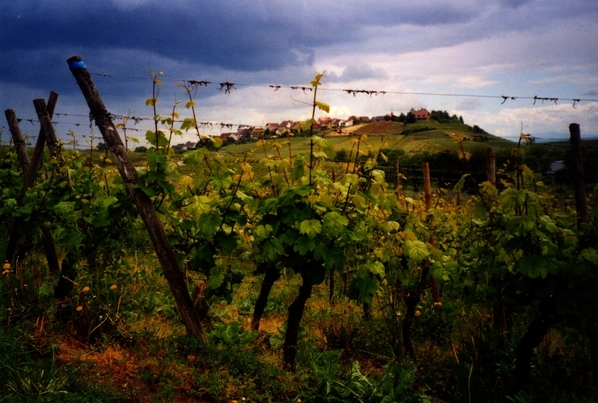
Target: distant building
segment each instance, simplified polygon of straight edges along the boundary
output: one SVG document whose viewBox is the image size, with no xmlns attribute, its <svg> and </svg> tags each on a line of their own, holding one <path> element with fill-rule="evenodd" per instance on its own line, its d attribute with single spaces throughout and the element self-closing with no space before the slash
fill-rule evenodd
<svg viewBox="0 0 598 403">
<path fill-rule="evenodd" d="M 226 142 L 227 141 L 230 139 L 231 140 L 237 141 L 240 137 L 239 133 L 237 132 L 225 132 L 227 133 L 222 133 L 219 135 L 220 139 L 221 139 Z"/>
<path fill-rule="evenodd" d="M 275 133 L 279 126 L 279 124 L 277 123 L 267 123 L 265 127 L 265 129 L 270 131 L 271 133 Z"/>
<path fill-rule="evenodd" d="M 247 127 L 243 127 L 245 128 L 239 128 L 237 134 L 238 138 L 236 139 L 247 139 L 251 138 L 254 139 L 258 139 L 262 137 L 264 130 L 261 128 Z"/>
<path fill-rule="evenodd" d="M 181 152 L 183 151 L 187 151 L 188 149 L 188 147 L 184 144 L 176 144 L 178 145 L 173 145 L 172 148 L 173 149 L 177 150 Z"/>
<path fill-rule="evenodd" d="M 550 175 L 550 174 L 554 174 L 558 171 L 565 168 L 565 166 L 564 161 L 560 160 L 562 161 L 556 161 L 552 162 L 547 172 L 546 173 Z"/>
<path fill-rule="evenodd" d="M 348 118 L 350 119 L 340 121 L 339 124 L 340 127 L 346 127 L 353 126 L 354 124 L 355 118 Z"/>
<path fill-rule="evenodd" d="M 410 113 L 411 113 L 415 116 L 416 120 L 422 120 L 429 121 L 430 119 L 430 112 L 425 109 L 422 109 L 416 110 L 412 108 L 410 111 Z"/>
<path fill-rule="evenodd" d="M 551 180 L 551 184 L 555 184 L 556 180 L 557 172 L 558 172 L 565 169 L 566 167 L 563 160 L 559 161 L 556 161 L 552 162 L 546 174 Z"/>
<path fill-rule="evenodd" d="M 286 120 L 282 122 L 281 123 L 278 127 L 280 129 L 284 129 L 291 130 L 295 126 L 295 122 L 290 120 Z"/>
</svg>

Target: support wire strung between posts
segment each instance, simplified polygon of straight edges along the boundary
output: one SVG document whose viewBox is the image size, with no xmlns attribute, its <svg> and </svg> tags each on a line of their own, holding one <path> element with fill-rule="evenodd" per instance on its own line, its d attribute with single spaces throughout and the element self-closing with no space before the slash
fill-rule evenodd
<svg viewBox="0 0 598 403">
<path fill-rule="evenodd" d="M 572 102 L 572 107 L 576 108 L 577 104 L 584 102 L 598 102 L 598 99 L 588 98 L 571 98 L 534 96 L 481 94 L 459 93 L 420 92 L 367 89 L 355 89 L 322 87 L 320 91 L 333 92 L 344 92 L 354 97 L 359 94 L 363 94 L 370 97 L 381 95 L 409 95 L 426 96 L 480 98 L 502 100 L 501 105 L 508 101 L 525 100 L 531 100 L 535 106 L 539 100 L 542 105 L 545 101 L 558 105 L 558 101 L 563 101 Z M 237 87 L 267 88 L 276 92 L 282 89 L 300 90 L 304 92 L 309 91 L 313 91 L 313 88 L 304 86 L 294 85 L 266 84 L 238 83 L 214 79 L 210 81 L 203 80 L 175 78 L 169 79 L 162 79 L 177 82 L 199 83 L 206 86 L 214 82 L 215 89 L 220 91 L 225 90 L 224 93 L 228 95 L 231 89 L 237 89 Z M 100 77 L 119 78 L 127 80 L 146 80 L 146 77 L 138 76 L 122 75 L 107 73 L 89 73 Z"/>
</svg>

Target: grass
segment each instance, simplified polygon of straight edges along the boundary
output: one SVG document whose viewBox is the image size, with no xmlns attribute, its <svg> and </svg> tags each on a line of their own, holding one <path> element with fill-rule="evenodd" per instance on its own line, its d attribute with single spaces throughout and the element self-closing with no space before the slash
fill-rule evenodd
<svg viewBox="0 0 598 403">
<path fill-rule="evenodd" d="M 392 150 L 403 150 L 407 152 L 438 152 L 448 150 L 458 151 L 458 145 L 455 139 L 455 135 L 461 135 L 464 139 L 464 148 L 469 151 L 493 147 L 499 149 L 509 149 L 513 147 L 514 143 L 496 136 L 485 134 L 473 133 L 471 127 L 458 123 L 439 123 L 435 121 L 428 121 L 406 125 L 398 122 L 384 122 L 358 125 L 342 130 L 348 135 L 339 135 L 335 132 L 319 133 L 336 151 L 343 149 L 350 150 L 359 135 L 365 135 L 369 137 L 368 142 L 373 146 L 377 145 L 376 137 L 380 138 L 380 142 L 386 142 L 385 148 Z M 289 157 L 289 143 L 292 154 L 309 154 L 309 137 L 291 137 L 282 139 L 272 139 L 266 140 L 266 151 L 268 155 L 274 155 L 273 143 L 278 143 L 282 146 L 279 151 L 284 159 Z M 223 147 L 218 151 L 225 157 L 241 158 L 247 153 L 256 159 L 264 157 L 263 149 L 257 146 L 255 140 L 244 144 L 236 144 Z"/>
<path fill-rule="evenodd" d="M 418 361 L 393 353 L 393 345 L 400 344 L 400 311 L 384 311 L 384 301 L 376 300 L 371 319 L 363 319 L 362 306 L 343 297 L 330 304 L 326 284 L 316 287 L 306 309 L 298 359 L 300 365 L 296 373 L 283 371 L 279 346 L 287 308 L 295 297 L 300 280 L 297 276 L 286 276 L 275 284 L 259 334 L 254 338 L 237 337 L 228 342 L 216 335 L 219 326 L 239 324 L 241 333 L 247 333 L 260 279 L 250 275 L 235 289 L 233 302 L 213 301 L 210 314 L 215 328 L 209 335 L 211 343 L 206 347 L 184 333 L 166 284 L 156 269 L 157 263 L 151 256 L 136 257 L 126 271 L 112 274 L 124 293 L 118 323 L 93 343 L 74 334 L 76 319 L 67 324 L 55 321 L 53 306 L 38 308 L 34 319 L 23 316 L 20 323 L 5 324 L 7 319 L 0 314 L 0 368 L 5 376 L 0 385 L 13 401 L 83 401 L 228 402 L 236 401 L 265 402 L 320 401 L 359 401 L 354 395 L 342 396 L 349 391 L 359 391 L 361 401 L 381 401 L 374 395 L 386 387 L 382 382 L 387 375 L 394 385 L 405 383 L 409 386 L 400 401 L 419 401 L 419 393 L 425 393 L 442 401 L 465 401 L 473 396 L 478 402 L 502 399 L 492 371 L 509 369 L 513 358 L 512 347 L 497 356 L 488 311 L 472 315 L 471 306 L 448 295 L 441 314 L 431 308 L 431 301 L 422 302 L 422 314 L 412 327 Z M 414 152 L 456 149 L 455 133 L 464 125 L 426 127 L 423 122 L 410 134 L 369 134 L 368 141 L 373 148 L 386 141 L 385 148 Z M 572 350 L 559 333 L 555 333 L 550 348 L 540 351 L 534 386 L 550 385 L 552 381 L 567 378 L 569 367 L 557 365 L 560 358 L 575 362 L 576 376 L 587 369 L 588 355 L 586 351 Z M 309 138 L 268 140 L 265 152 L 274 154 L 273 142 L 281 144 L 281 155 L 288 158 L 288 141 L 294 154 L 309 152 Z M 218 152 L 237 159 L 253 148 L 252 163 L 262 157 L 262 150 L 254 143 L 225 147 Z M 590 381 L 587 377 L 569 381 L 566 388 L 579 394 L 567 399 L 559 394 L 555 401 L 584 401 L 583 396 L 593 393 L 579 386 Z M 467 133 L 463 146 L 468 150 L 482 150 L 492 143 L 511 148 L 513 144 L 490 136 L 487 142 L 474 141 L 471 132 Z M 351 149 L 357 136 L 333 136 L 325 138 L 337 149 Z M 390 372 L 393 365 L 399 366 L 403 371 Z M 45 319 L 48 323 L 43 330 L 39 324 Z M 28 259 L 34 266 L 41 259 Z M 137 154 L 138 162 L 143 163 L 143 157 Z M 395 124 L 378 127 L 395 128 Z M 339 280 L 337 293 L 342 294 Z"/>
<path fill-rule="evenodd" d="M 330 159 L 334 158 L 336 152 L 340 150 L 350 151 L 360 135 L 368 136 L 368 146 L 372 149 L 376 148 L 384 143 L 383 148 L 390 150 L 400 150 L 412 154 L 425 152 L 434 153 L 446 151 L 458 151 L 458 145 L 455 136 L 459 135 L 463 137 L 463 148 L 469 152 L 484 151 L 489 147 L 493 147 L 497 150 L 508 150 L 514 147 L 513 142 L 488 134 L 473 133 L 473 129 L 469 126 L 459 123 L 440 123 L 436 121 L 421 121 L 408 125 L 398 122 L 384 122 L 361 124 L 343 129 L 343 135 L 339 135 L 336 131 L 318 132 L 314 134 L 325 138 L 332 150 L 327 153 Z M 234 165 L 246 158 L 254 167 L 254 172 L 261 172 L 265 168 L 257 166 L 259 160 L 265 157 L 278 157 L 278 152 L 282 158 L 289 158 L 289 155 L 309 154 L 310 148 L 310 137 L 291 136 L 286 138 L 267 139 L 264 153 L 264 147 L 258 144 L 258 140 L 252 140 L 245 143 L 228 145 L 220 148 L 216 152 Z M 95 151 L 90 154 L 86 151 L 81 151 L 81 157 L 87 159 L 91 157 L 93 162 L 99 165 L 108 164 L 113 165 L 108 155 L 108 160 L 104 162 L 105 151 Z M 131 157 L 135 166 L 143 166 L 145 162 L 145 154 L 132 152 Z M 186 174 L 188 170 L 182 163 L 178 164 Z"/>
<path fill-rule="evenodd" d="M 381 392 L 389 363 L 396 363 L 404 371 L 394 372 L 394 382 L 408 384 L 401 401 L 418 401 L 418 390 L 443 401 L 468 400 L 467 381 L 471 376 L 471 389 L 475 398 L 493 401 L 491 377 L 481 372 L 510 366 L 513 351 L 508 349 L 497 356 L 488 312 L 467 313 L 467 305 L 458 300 L 446 299 L 441 313 L 431 308 L 431 300 L 422 300 L 422 313 L 412 328 L 418 362 L 413 362 L 407 357 L 393 357 L 392 340 L 400 342 L 400 332 L 396 332 L 396 312 L 385 311 L 383 297 L 374 300 L 371 319 L 363 319 L 362 306 L 341 296 L 341 282 L 333 305 L 328 300 L 328 285 L 316 286 L 305 311 L 300 341 L 297 373 L 283 370 L 279 345 L 287 307 L 294 300 L 300 281 L 299 276 L 289 274 L 275 283 L 257 337 L 237 337 L 227 341 L 218 336 L 217 327 L 238 323 L 237 332 L 248 333 L 255 297 L 260 285 L 260 277 L 249 276 L 236 287 L 232 303 L 213 302 L 211 315 L 216 327 L 208 332 L 211 344 L 205 347 L 196 339 L 186 335 L 178 318 L 164 313 L 163 304 L 173 304 L 169 299 L 153 301 L 143 296 L 168 293 L 166 284 L 156 277 L 153 258 L 143 257 L 131 269 L 136 273 L 129 303 L 123 305 L 122 321 L 117 331 L 113 330 L 95 343 L 86 342 L 70 332 L 70 328 L 52 318 L 52 307 L 41 313 L 47 324 L 41 328 L 39 318 L 33 322 L 26 320 L 8 325 L 4 316 L 0 328 L 0 387 L 7 392 L 9 402 L 106 402 L 110 401 L 195 402 L 258 402 L 337 401 L 350 388 L 362 391 L 362 401 L 381 401 L 364 395 Z M 568 345 L 564 337 L 578 338 L 555 329 L 539 348 L 534 385 L 543 385 L 558 398 L 550 401 L 592 401 L 582 397 L 592 393 L 590 388 L 579 388 L 581 383 L 591 383 L 588 375 L 589 353 L 575 343 Z M 580 392 L 570 397 L 561 395 L 563 388 Z M 360 376 L 355 375 L 354 362 L 359 362 Z M 579 377 L 579 382 L 567 377 L 568 372 Z M 476 363 L 474 374 L 469 376 L 472 361 Z M 138 289 L 148 289 L 146 294 L 134 293 Z M 346 396 L 344 402 L 360 401 Z"/>
</svg>

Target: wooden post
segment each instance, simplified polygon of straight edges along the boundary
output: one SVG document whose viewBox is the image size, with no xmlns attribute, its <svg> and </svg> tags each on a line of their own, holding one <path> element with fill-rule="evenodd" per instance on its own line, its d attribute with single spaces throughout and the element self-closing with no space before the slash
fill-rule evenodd
<svg viewBox="0 0 598 403">
<path fill-rule="evenodd" d="M 80 56 L 74 56 L 67 60 L 70 69 L 85 98 L 91 113 L 112 155 L 113 159 L 147 229 L 163 271 L 165 277 L 173 294 L 178 310 L 187 329 L 190 333 L 200 338 L 207 344 L 207 338 L 188 291 L 183 274 L 179 267 L 174 253 L 166 235 L 163 225 L 156 212 L 148 195 L 136 186 L 138 175 L 126 149 L 90 75 Z"/>
<path fill-rule="evenodd" d="M 495 290 L 497 297 L 493 307 L 493 322 L 495 330 L 499 336 L 499 345 L 504 346 L 505 339 L 504 318 L 504 308 L 501 301 L 502 289 L 502 284 L 501 279 L 497 276 L 493 275 L 491 278 L 491 282 Z M 487 147 L 487 179 L 492 185 L 496 185 L 496 156 L 495 149 L 491 147 Z"/>
<path fill-rule="evenodd" d="M 43 154 L 43 150 L 46 143 L 46 136 L 43 126 L 40 130 L 31 160 L 31 169 L 28 176 L 26 178 L 26 185 L 28 188 L 32 187 L 35 183 L 36 176 L 40 165 Z M 47 105 L 47 109 L 48 115 L 50 119 L 52 118 L 57 101 L 58 95 L 57 93 L 52 91 L 50 94 Z"/>
<path fill-rule="evenodd" d="M 44 146 L 49 135 L 45 131 L 43 125 L 40 129 L 37 140 L 31 160 L 30 170 L 26 177 L 25 184 L 26 188 L 28 189 L 34 186 L 40 164 L 42 159 Z M 59 263 L 55 245 L 50 229 L 42 225 L 42 238 L 45 252 L 50 273 L 55 274 L 61 271 L 61 267 Z M 46 108 L 48 117 L 51 121 L 58 98 L 58 93 L 51 91 Z M 54 135 L 54 144 L 56 144 L 56 139 Z"/>
<path fill-rule="evenodd" d="M 411 357 L 415 357 L 415 353 L 412 344 L 410 330 L 413 324 L 414 319 L 416 316 L 416 306 L 420 303 L 422 294 L 426 288 L 428 283 L 428 277 L 430 270 L 430 264 L 422 264 L 421 271 L 421 276 L 416 289 L 404 290 L 404 298 L 406 309 L 406 315 L 402 325 L 402 330 L 403 346 L 406 353 Z M 431 185 L 430 176 L 429 163 L 424 161 L 423 168 L 425 200 L 426 210 L 431 209 L 432 205 Z M 436 282 L 432 279 L 431 289 L 435 308 L 439 309 L 441 305 L 438 286 Z M 429 241 L 433 246 L 435 242 L 433 233 L 431 233 Z"/>
<path fill-rule="evenodd" d="M 15 113 L 12 109 L 6 109 L 5 114 L 13 140 L 14 146 L 17 152 L 17 156 L 23 172 L 24 177 L 28 176 L 30 169 L 30 162 L 25 143 Z M 23 192 L 27 189 L 24 187 Z"/>
<path fill-rule="evenodd" d="M 429 163 L 424 161 L 423 166 L 423 175 L 424 185 L 425 201 L 425 205 L 427 210 L 431 209 L 432 205 L 431 183 L 430 174 Z"/>
<path fill-rule="evenodd" d="M 494 185 L 496 185 L 496 156 L 495 149 L 488 146 L 487 151 L 487 180 Z"/>
<path fill-rule="evenodd" d="M 585 184 L 583 168 L 583 163 L 581 149 L 581 144 L 580 125 L 576 123 L 572 123 L 569 127 L 570 135 L 570 142 L 573 164 L 572 171 L 575 193 L 577 216 L 578 225 L 582 223 L 588 223 L 588 217 L 585 190 Z"/>
<path fill-rule="evenodd" d="M 399 163 L 399 159 L 397 158 L 394 162 L 394 184 L 395 192 L 399 192 L 398 191 L 400 184 L 400 176 Z"/>
<path fill-rule="evenodd" d="M 41 130 L 44 134 L 44 138 L 49 150 L 52 157 L 55 158 L 59 157 L 61 147 L 54 130 L 47 106 L 45 101 L 42 97 L 33 101 L 38 118 L 41 126 Z"/>
<path fill-rule="evenodd" d="M 426 210 L 429 211 L 432 207 L 432 202 L 431 183 L 429 163 L 424 161 L 423 170 L 424 180 L 425 202 Z M 433 278 L 431 281 L 431 289 L 433 301 L 435 307 L 440 307 L 441 302 L 440 299 L 440 293 L 438 284 Z M 432 246 L 435 246 L 435 236 L 433 231 L 431 231 L 429 241 Z"/>
<path fill-rule="evenodd" d="M 14 145 L 16 149 L 17 155 L 25 179 L 29 174 L 30 162 L 27 152 L 26 145 L 21 132 L 15 112 L 11 109 L 6 109 L 5 114 Z M 20 236 L 20 231 L 23 225 L 24 220 L 24 216 L 18 216 L 9 224 L 8 241 L 6 245 L 4 260 L 14 265 L 15 261 L 15 255 L 17 255 L 17 248 Z M 19 205 L 25 194 L 27 188 L 23 187 L 20 197 Z"/>
<path fill-rule="evenodd" d="M 26 191 L 34 185 L 35 175 L 34 167 L 29 158 L 24 140 L 15 114 L 12 109 L 7 109 L 5 113 L 17 152 L 18 158 L 25 178 L 25 182 L 22 193 L 23 198 Z M 57 273 L 60 269 L 53 239 L 51 233 L 48 228 L 42 226 L 42 236 L 45 252 L 50 273 Z M 22 225 L 23 218 L 19 217 L 12 226 L 10 233 L 5 255 L 5 259 L 12 262 L 17 246 L 19 236 L 19 232 Z"/>
<path fill-rule="evenodd" d="M 569 124 L 570 138 L 570 142 L 573 166 L 572 169 L 576 203 L 577 217 L 577 223 L 578 227 L 585 223 L 589 223 L 586 200 L 585 189 L 585 181 L 583 169 L 583 162 L 581 150 L 581 142 L 580 125 L 575 123 Z M 596 330 L 596 325 L 598 321 L 598 313 L 594 310 L 590 317 L 590 322 L 586 330 L 586 335 L 589 341 L 590 346 L 591 358 L 593 369 L 593 380 L 595 387 L 598 386 L 598 330 Z"/>
</svg>

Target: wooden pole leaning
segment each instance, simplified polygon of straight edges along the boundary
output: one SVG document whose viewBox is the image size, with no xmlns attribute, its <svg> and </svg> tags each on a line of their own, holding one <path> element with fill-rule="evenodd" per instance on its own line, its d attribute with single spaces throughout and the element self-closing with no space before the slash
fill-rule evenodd
<svg viewBox="0 0 598 403">
<path fill-rule="evenodd" d="M 17 154 L 18 159 L 25 177 L 29 176 L 30 168 L 30 161 L 29 156 L 27 152 L 26 145 L 22 133 L 18 124 L 18 120 L 15 113 L 12 109 L 5 110 L 5 114 L 9 128 Z M 27 190 L 25 186 L 24 191 Z"/>
<path fill-rule="evenodd" d="M 40 130 L 38 138 L 32 158 L 30 161 L 26 150 L 26 146 L 22 138 L 16 117 L 13 110 L 7 110 L 5 112 L 13 138 L 25 179 L 23 194 L 35 184 L 36 175 L 42 158 L 46 135 L 43 126 Z M 47 227 L 42 227 L 42 237 L 48 265 L 50 273 L 54 274 L 60 271 L 60 267 L 57 256 L 53 239 L 50 231 Z M 47 110 L 50 120 L 57 101 L 58 93 L 51 91 L 49 98 Z M 10 239 L 7 251 L 11 251 L 16 245 L 10 245 L 17 240 L 18 232 L 11 232 L 11 238 L 13 235 L 16 239 Z"/>
<path fill-rule="evenodd" d="M 25 142 L 20 129 L 16 115 L 12 109 L 7 109 L 5 113 L 21 167 L 25 181 L 21 196 L 21 200 L 25 195 L 26 191 L 34 185 L 39 160 L 36 166 L 30 161 Z M 42 227 L 42 238 L 49 269 L 52 274 L 57 273 L 60 269 L 53 239 L 50 231 L 47 227 Z M 20 229 L 23 218 L 19 217 L 12 226 L 6 248 L 5 259 L 12 263 L 17 247 L 20 235 Z M 39 131 L 41 136 L 43 131 Z M 43 141 L 42 143 L 42 152 L 43 150 Z"/>
<path fill-rule="evenodd" d="M 188 291 L 183 274 L 179 267 L 174 253 L 166 235 L 163 225 L 158 216 L 148 195 L 135 186 L 138 180 L 138 174 L 128 154 L 126 149 L 93 81 L 80 56 L 74 56 L 67 60 L 70 69 L 85 98 L 96 125 L 99 129 L 126 186 L 135 204 L 148 232 L 161 265 L 165 277 L 173 294 L 179 312 L 188 331 L 207 343 L 207 338 Z"/>
<path fill-rule="evenodd" d="M 43 150 L 46 144 L 46 135 L 43 125 L 40 129 L 39 133 L 33 153 L 31 159 L 31 169 L 28 176 L 26 178 L 26 185 L 28 188 L 34 185 L 37 172 L 39 168 L 42 158 L 43 154 Z M 55 92 L 53 90 L 50 94 L 46 108 L 49 119 L 53 119 L 52 118 L 57 101 L 59 95 Z"/>
</svg>

